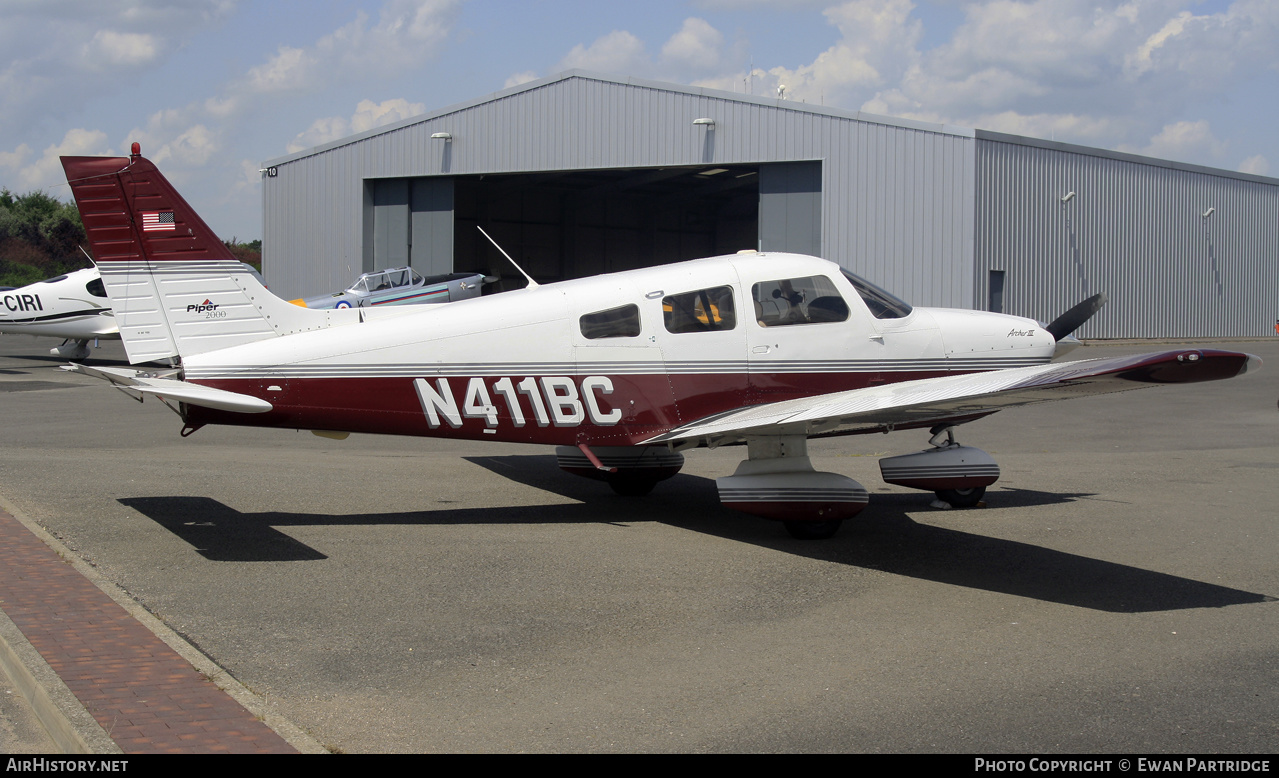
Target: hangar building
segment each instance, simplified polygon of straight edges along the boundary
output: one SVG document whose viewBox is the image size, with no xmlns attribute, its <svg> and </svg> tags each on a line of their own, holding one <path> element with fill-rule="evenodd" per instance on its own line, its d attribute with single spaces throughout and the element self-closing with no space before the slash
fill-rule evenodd
<svg viewBox="0 0 1279 778">
<path fill-rule="evenodd" d="M 1077 334 L 1093 338 L 1248 337 L 1270 335 L 1279 316 L 1279 179 L 979 130 L 878 116 L 795 102 L 573 70 L 264 163 L 264 270 L 272 289 L 290 298 L 345 288 L 360 272 L 408 264 L 424 275 L 466 270 L 498 271 L 509 288 L 520 277 L 475 228 L 483 227 L 541 283 L 750 249 L 807 253 L 826 257 L 919 305 L 995 310 L 1049 320 L 1085 297 L 1104 290 L 1111 302 Z"/>
</svg>

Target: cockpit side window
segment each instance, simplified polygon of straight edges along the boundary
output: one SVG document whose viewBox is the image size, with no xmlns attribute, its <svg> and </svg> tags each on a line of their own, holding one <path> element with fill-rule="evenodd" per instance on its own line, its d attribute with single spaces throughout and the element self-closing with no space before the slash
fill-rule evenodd
<svg viewBox="0 0 1279 778">
<path fill-rule="evenodd" d="M 619 307 L 583 315 L 578 322 L 583 337 L 591 340 L 608 338 L 639 337 L 641 330 L 641 324 L 638 305 L 630 304 Z"/>
<path fill-rule="evenodd" d="M 723 286 L 666 296 L 662 300 L 664 324 L 667 330 L 674 334 L 684 333 L 734 330 L 736 323 L 732 287 Z"/>
<path fill-rule="evenodd" d="M 828 277 L 814 276 L 762 282 L 753 285 L 752 293 L 758 324 L 767 327 L 827 323 L 847 321 L 849 314 L 849 307 Z"/>
<path fill-rule="evenodd" d="M 97 278 L 90 281 L 86 284 L 86 291 L 92 296 L 104 298 L 108 297 L 101 278 Z"/>
<path fill-rule="evenodd" d="M 842 273 L 853 286 L 864 301 L 874 317 L 878 319 L 894 319 L 909 316 L 913 309 L 911 305 L 876 285 L 844 269 Z"/>
</svg>

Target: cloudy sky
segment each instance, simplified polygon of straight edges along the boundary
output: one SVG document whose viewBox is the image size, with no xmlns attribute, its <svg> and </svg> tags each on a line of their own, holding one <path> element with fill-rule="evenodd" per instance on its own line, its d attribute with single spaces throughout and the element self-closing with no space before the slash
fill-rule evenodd
<svg viewBox="0 0 1279 778">
<path fill-rule="evenodd" d="M 650 0 L 644 4 L 551 0 L 0 0 L 0 185 L 18 193 L 38 189 L 69 198 L 57 157 L 64 154 L 124 154 L 135 139 L 221 235 L 246 240 L 261 237 L 260 165 L 265 160 L 572 68 L 766 95 L 785 85 L 787 99 L 1073 142 L 1279 177 L 1279 0 L 1266 0 Z"/>
</svg>

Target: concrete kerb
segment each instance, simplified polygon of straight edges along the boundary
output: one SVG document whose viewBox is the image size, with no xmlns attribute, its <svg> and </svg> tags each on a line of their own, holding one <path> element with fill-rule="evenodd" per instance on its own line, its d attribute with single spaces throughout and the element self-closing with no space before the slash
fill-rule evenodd
<svg viewBox="0 0 1279 778">
<path fill-rule="evenodd" d="M 119 754 L 123 751 L 112 740 L 6 614 L 0 609 L 0 665 L 15 689 L 27 700 L 37 719 L 63 754 Z"/>
</svg>

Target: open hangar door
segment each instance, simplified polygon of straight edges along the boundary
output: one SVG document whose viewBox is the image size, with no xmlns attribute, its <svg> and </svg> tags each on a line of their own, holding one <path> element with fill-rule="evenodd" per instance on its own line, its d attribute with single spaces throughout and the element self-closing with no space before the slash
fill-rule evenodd
<svg viewBox="0 0 1279 778">
<path fill-rule="evenodd" d="M 447 272 L 482 272 L 503 278 L 491 291 L 523 287 L 523 278 L 476 228 L 483 227 L 539 284 L 753 249 L 821 253 L 821 162 L 802 162 L 632 169 L 594 170 L 379 180 L 370 183 L 370 229 L 366 231 L 366 270 L 409 264 L 425 275 Z"/>
<path fill-rule="evenodd" d="M 508 287 L 523 285 L 518 275 L 476 228 L 481 226 L 539 283 L 645 267 L 757 247 L 759 178 L 756 166 L 707 166 L 634 170 L 597 170 L 530 174 L 463 177 L 455 178 L 454 269 L 499 272 Z"/>
</svg>

